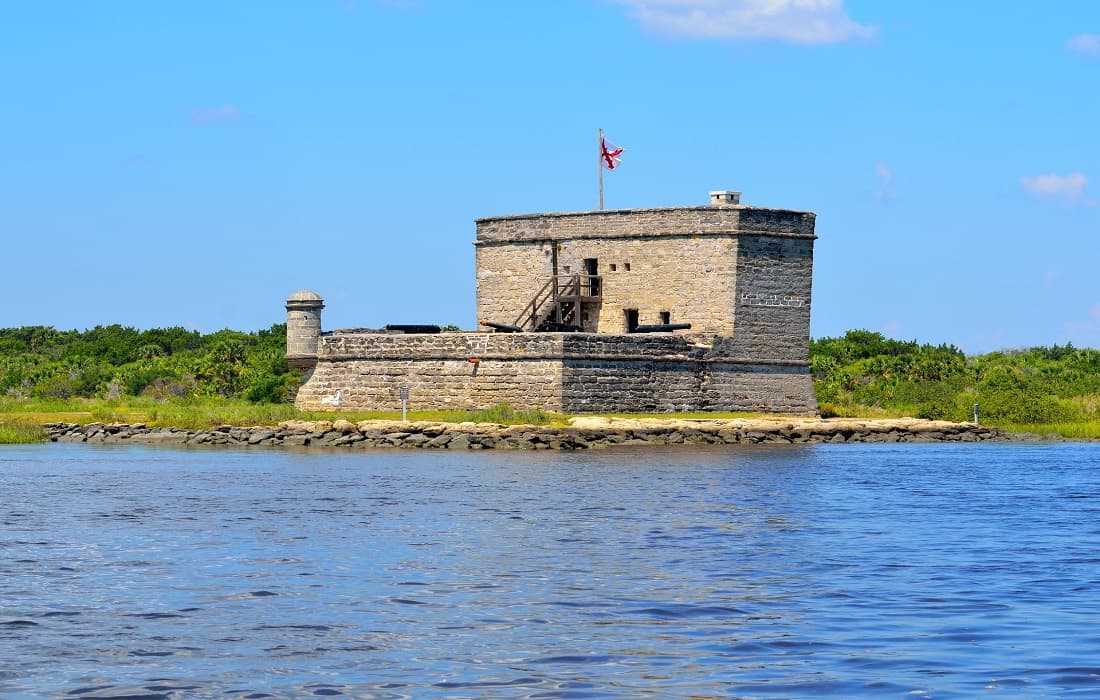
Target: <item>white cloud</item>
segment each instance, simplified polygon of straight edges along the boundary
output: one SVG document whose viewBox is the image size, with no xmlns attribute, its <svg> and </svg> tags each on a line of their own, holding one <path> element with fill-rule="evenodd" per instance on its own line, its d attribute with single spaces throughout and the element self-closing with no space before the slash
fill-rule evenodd
<svg viewBox="0 0 1100 700">
<path fill-rule="evenodd" d="M 876 175 L 881 180 L 883 185 L 889 185 L 892 179 L 892 171 L 888 165 L 884 163 L 877 163 L 875 169 Z"/>
<path fill-rule="evenodd" d="M 629 7 L 631 15 L 652 31 L 677 36 L 708 38 L 754 39 L 775 39 L 803 44 L 840 43 L 851 39 L 875 36 L 877 28 L 856 23 L 848 15 L 841 0 L 609 0 Z"/>
<path fill-rule="evenodd" d="M 1051 173 L 1032 176 L 1020 176 L 1020 183 L 1028 192 L 1036 196 L 1062 199 L 1069 202 L 1075 203 L 1080 201 L 1088 181 L 1087 177 L 1081 172 L 1075 172 L 1064 176 Z"/>
<path fill-rule="evenodd" d="M 880 182 L 880 189 L 875 192 L 874 197 L 877 199 L 891 199 L 897 194 L 892 184 L 893 175 L 892 170 L 888 164 L 880 162 L 875 165 L 875 173 Z"/>
<path fill-rule="evenodd" d="M 1075 36 L 1066 41 L 1066 45 L 1070 50 L 1087 55 L 1100 56 L 1100 35 L 1084 33 Z"/>
<path fill-rule="evenodd" d="M 240 118 L 240 113 L 237 107 L 229 104 L 206 108 L 199 108 L 191 110 L 191 118 L 193 123 L 198 124 L 206 124 L 216 122 L 234 121 Z"/>
</svg>

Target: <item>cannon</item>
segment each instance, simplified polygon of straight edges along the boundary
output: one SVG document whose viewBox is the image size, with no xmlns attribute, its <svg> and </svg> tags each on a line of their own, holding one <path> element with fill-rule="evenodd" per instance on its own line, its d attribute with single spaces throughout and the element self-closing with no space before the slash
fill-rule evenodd
<svg viewBox="0 0 1100 700">
<path fill-rule="evenodd" d="M 484 320 L 479 321 L 480 325 L 487 326 L 497 332 L 508 333 L 519 333 L 524 332 L 523 329 L 517 326 L 510 325 L 491 322 Z"/>
<path fill-rule="evenodd" d="M 399 332 L 409 334 L 437 334 L 441 332 L 441 327 L 437 325 L 425 324 L 387 324 L 384 329 L 389 332 Z"/>
<path fill-rule="evenodd" d="M 678 330 L 691 330 L 691 323 L 669 323 L 667 324 L 639 325 L 630 332 L 635 333 L 651 333 L 670 332 Z"/>
<path fill-rule="evenodd" d="M 584 332 L 583 328 L 574 324 L 551 321 L 544 321 L 537 330 L 545 332 Z"/>
</svg>

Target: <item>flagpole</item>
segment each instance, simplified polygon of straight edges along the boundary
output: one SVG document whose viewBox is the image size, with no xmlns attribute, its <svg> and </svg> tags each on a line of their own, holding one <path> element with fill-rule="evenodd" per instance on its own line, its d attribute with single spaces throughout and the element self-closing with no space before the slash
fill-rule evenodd
<svg viewBox="0 0 1100 700">
<path fill-rule="evenodd" d="M 598 145 L 599 197 L 599 210 L 604 210 L 603 174 L 603 132 L 601 127 L 598 131 Z"/>
</svg>

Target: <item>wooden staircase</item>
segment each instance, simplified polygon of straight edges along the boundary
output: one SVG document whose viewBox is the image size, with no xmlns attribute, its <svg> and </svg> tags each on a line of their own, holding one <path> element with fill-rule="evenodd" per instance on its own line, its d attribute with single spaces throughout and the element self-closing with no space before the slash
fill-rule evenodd
<svg viewBox="0 0 1100 700">
<path fill-rule="evenodd" d="M 514 325 L 526 331 L 543 331 L 559 329 L 563 326 L 582 326 L 582 309 L 584 304 L 596 304 L 602 302 L 602 276 L 579 274 L 552 276 L 535 295 L 516 320 Z"/>
</svg>

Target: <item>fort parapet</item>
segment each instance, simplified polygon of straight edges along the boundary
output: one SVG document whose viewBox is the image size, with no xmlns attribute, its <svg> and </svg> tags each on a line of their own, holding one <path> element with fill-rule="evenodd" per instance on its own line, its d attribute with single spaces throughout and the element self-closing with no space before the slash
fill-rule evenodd
<svg viewBox="0 0 1100 700">
<path fill-rule="evenodd" d="M 401 387 L 408 387 L 412 408 L 484 408 L 504 401 L 515 407 L 569 412 L 768 411 L 805 414 L 817 412 L 808 362 L 815 214 L 741 205 L 739 192 L 713 191 L 710 206 L 537 214 L 484 218 L 476 222 L 477 315 L 490 327 L 524 332 L 479 332 L 405 335 L 361 332 L 320 333 L 321 296 L 301 291 L 288 300 L 288 356 L 308 373 L 296 400 L 298 407 L 378 410 L 399 408 Z M 636 333 L 639 327 L 690 324 L 690 332 Z"/>
</svg>

